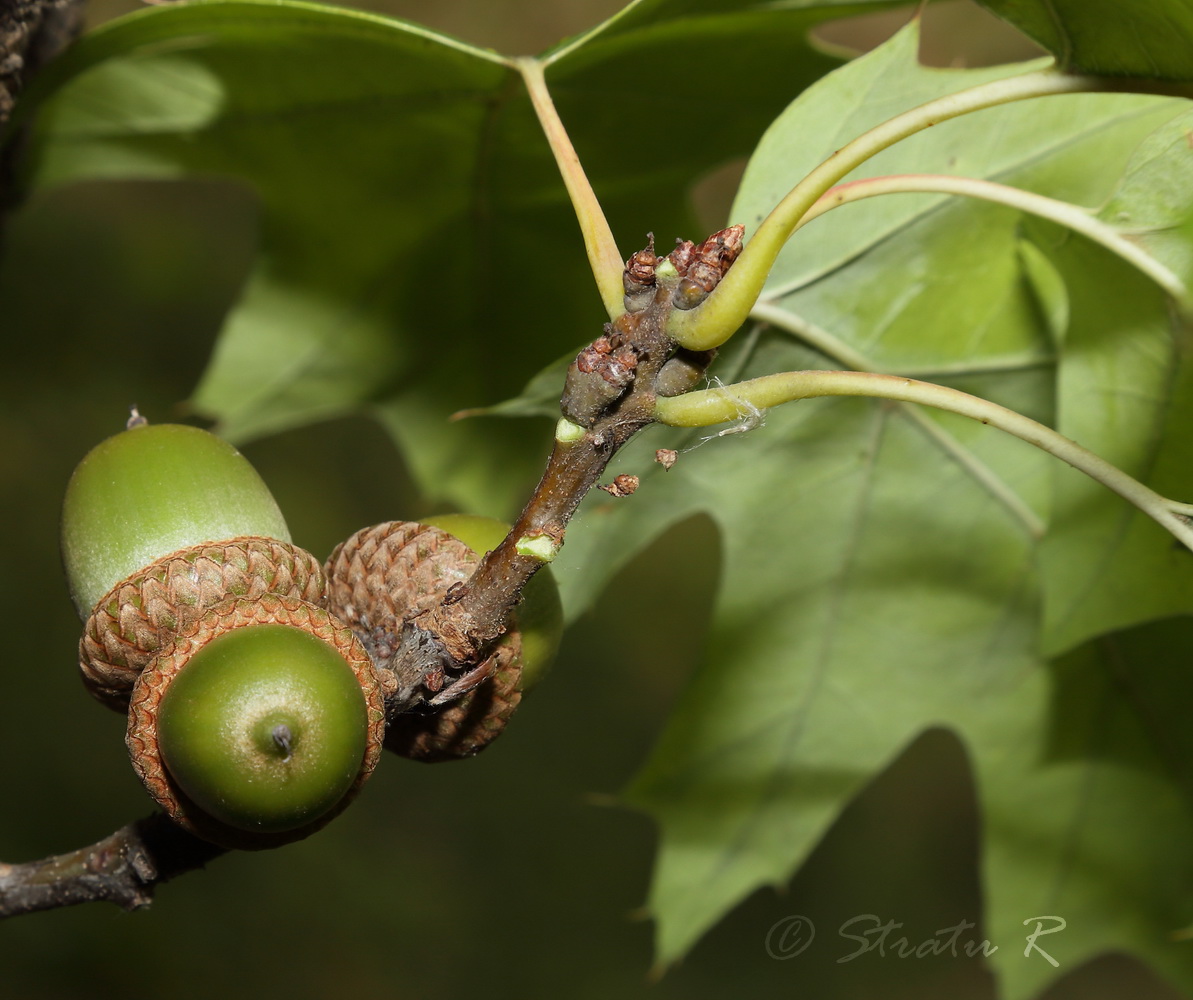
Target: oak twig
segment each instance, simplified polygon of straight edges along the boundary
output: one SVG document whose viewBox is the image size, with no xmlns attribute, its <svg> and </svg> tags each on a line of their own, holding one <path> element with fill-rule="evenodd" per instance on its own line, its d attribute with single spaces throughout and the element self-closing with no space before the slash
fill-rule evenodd
<svg viewBox="0 0 1193 1000">
<path fill-rule="evenodd" d="M 155 886 L 187 871 L 199 868 L 226 851 L 185 831 L 159 812 L 127 825 L 98 842 L 78 850 L 37 861 L 12 865 L 0 864 L 0 918 L 95 901 L 109 901 L 129 911 L 150 904 Z"/>
<path fill-rule="evenodd" d="M 666 258 L 656 257 L 652 243 L 629 259 L 623 274 L 625 311 L 605 327 L 602 335 L 580 353 L 570 367 L 561 400 L 562 416 L 545 472 L 515 524 L 499 546 L 485 555 L 470 579 L 450 593 L 444 603 L 423 618 L 406 623 L 390 665 L 397 677 L 418 678 L 437 669 L 457 679 L 482 660 L 491 643 L 505 633 L 508 616 L 532 575 L 552 559 L 564 541 L 567 525 L 584 496 L 595 484 L 616 452 L 637 432 L 655 420 L 657 397 L 685 392 L 696 386 L 714 353 L 679 351 L 666 331 L 673 311 L 693 307 L 710 293 L 740 253 L 743 227 L 735 226 L 714 234 L 698 246 L 684 241 Z"/>
</svg>

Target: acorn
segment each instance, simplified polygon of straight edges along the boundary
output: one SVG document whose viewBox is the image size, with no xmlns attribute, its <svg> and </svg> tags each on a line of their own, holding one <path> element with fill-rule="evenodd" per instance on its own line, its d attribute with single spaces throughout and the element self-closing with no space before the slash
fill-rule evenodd
<svg viewBox="0 0 1193 1000">
<path fill-rule="evenodd" d="M 387 668 L 403 625 L 441 603 L 451 587 L 468 579 L 484 553 L 502 541 L 510 526 L 489 518 L 451 513 L 415 522 L 388 522 L 360 530 L 335 549 L 326 564 L 328 609 L 351 624 L 372 655 L 388 699 L 392 701 L 398 680 Z M 524 588 L 523 600 L 512 613 L 509 628 L 473 673 L 483 678 L 459 697 L 444 701 L 438 692 L 445 679 L 429 677 L 425 680 L 424 700 L 390 718 L 385 738 L 386 749 L 421 762 L 437 762 L 471 757 L 489 745 L 504 729 L 526 692 L 541 680 L 555 659 L 563 629 L 563 615 L 557 585 L 545 567 Z"/>
<path fill-rule="evenodd" d="M 163 810 L 187 830 L 226 847 L 269 848 L 308 835 L 344 808 L 373 769 L 380 754 L 385 719 L 380 687 L 366 651 L 347 625 L 320 606 L 324 588 L 323 568 L 313 555 L 292 544 L 279 507 L 251 465 L 229 443 L 196 427 L 146 424 L 134 416 L 127 430 L 97 445 L 80 463 L 67 486 L 62 522 L 62 550 L 71 594 L 85 622 L 79 664 L 87 689 L 109 707 L 128 712 L 127 742 L 135 771 Z"/>
<path fill-rule="evenodd" d="M 267 594 L 254 600 L 234 599 L 216 605 L 167 645 L 142 673 L 133 689 L 126 740 L 136 773 L 160 807 L 176 822 L 203 838 L 228 847 L 257 849 L 277 846 L 313 834 L 347 806 L 376 766 L 384 733 L 384 706 L 370 658 L 350 628 L 323 609 L 296 598 Z"/>
</svg>

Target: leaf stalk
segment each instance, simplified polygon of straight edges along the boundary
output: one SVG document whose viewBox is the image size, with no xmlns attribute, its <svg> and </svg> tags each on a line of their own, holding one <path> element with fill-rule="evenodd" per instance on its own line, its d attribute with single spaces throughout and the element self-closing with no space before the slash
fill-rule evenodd
<svg viewBox="0 0 1193 1000">
<path fill-rule="evenodd" d="M 1187 94 L 1187 86 L 1162 86 L 1154 82 L 1067 74 L 1052 66 L 1004 78 L 936 98 L 882 122 L 837 150 L 795 185 L 753 233 L 731 271 L 703 304 L 689 312 L 676 312 L 667 331 L 679 345 L 695 350 L 713 349 L 727 341 L 748 317 L 782 248 L 820 198 L 861 164 L 898 142 L 928 128 L 965 114 L 1022 100 L 1064 94 L 1107 92 L 1174 93 Z"/>
<path fill-rule="evenodd" d="M 1185 302 L 1188 290 L 1178 276 L 1149 254 L 1138 244 L 1085 209 L 1070 203 L 988 180 L 939 174 L 905 174 L 862 179 L 833 187 L 817 200 L 799 222 L 797 228 L 801 228 L 832 209 L 879 195 L 902 193 L 932 193 L 962 196 L 999 204 L 1053 222 L 1081 235 L 1102 246 L 1136 268 L 1176 301 Z"/>
<path fill-rule="evenodd" d="M 949 387 L 900 376 L 851 371 L 808 370 L 778 373 L 731 385 L 692 392 L 678 397 L 660 397 L 655 404 L 656 420 L 672 426 L 697 427 L 744 419 L 757 411 L 796 400 L 826 396 L 868 396 L 921 404 L 965 416 L 1013 435 L 1053 455 L 1097 481 L 1145 513 L 1193 552 L 1193 526 L 1190 522 L 1190 506 L 1163 497 L 1116 466 L 1044 424 L 998 404 Z"/>
<path fill-rule="evenodd" d="M 556 109 L 546 84 L 542 64 L 534 57 L 523 57 L 513 62 L 523 79 L 538 119 L 553 153 L 578 219 L 591 269 L 601 298 L 610 319 L 615 319 L 624 312 L 623 260 L 603 211 Z"/>
</svg>

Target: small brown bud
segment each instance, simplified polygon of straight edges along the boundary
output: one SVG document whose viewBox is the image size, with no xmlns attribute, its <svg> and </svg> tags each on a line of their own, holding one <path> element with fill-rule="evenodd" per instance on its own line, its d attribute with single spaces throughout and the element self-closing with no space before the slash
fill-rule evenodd
<svg viewBox="0 0 1193 1000">
<path fill-rule="evenodd" d="M 638 352 L 631 346 L 627 345 L 617 349 L 611 357 L 607 367 L 611 370 L 615 370 L 619 373 L 614 375 L 602 373 L 606 380 L 618 384 L 625 384 L 620 372 L 631 373 L 638 367 Z"/>
<path fill-rule="evenodd" d="M 623 284 L 627 295 L 631 295 L 653 287 L 656 283 L 655 270 L 661 259 L 654 253 L 654 236 L 651 232 L 648 236 L 648 244 L 646 248 L 635 253 L 626 261 L 623 277 Z"/>
<path fill-rule="evenodd" d="M 713 234 L 691 250 L 691 257 L 685 268 L 679 268 L 682 278 L 673 295 L 673 303 L 676 308 L 683 310 L 695 308 L 712 292 L 741 252 L 745 227 L 736 225 Z"/>
<path fill-rule="evenodd" d="M 691 264 L 695 259 L 695 245 L 691 241 L 677 240 L 675 248 L 667 257 L 681 276 L 685 275 Z"/>
<path fill-rule="evenodd" d="M 678 451 L 671 449 L 657 449 L 655 455 L 655 461 L 662 465 L 664 469 L 669 471 L 675 464 L 678 458 Z"/>
<path fill-rule="evenodd" d="M 614 478 L 613 482 L 609 484 L 601 484 L 598 488 L 617 498 L 628 496 L 636 491 L 640 481 L 638 477 L 630 474 L 620 474 Z"/>
<path fill-rule="evenodd" d="M 689 269 L 687 275 L 680 280 L 672 297 L 673 304 L 677 308 L 683 310 L 691 309 L 703 302 L 720 281 L 721 275 L 715 266 L 703 260 L 695 260 Z"/>
<path fill-rule="evenodd" d="M 739 255 L 743 247 L 744 225 L 734 225 L 713 234 L 696 248 L 697 255 L 702 259 L 717 266 L 722 276 Z"/>
<path fill-rule="evenodd" d="M 576 366 L 578 371 L 585 374 L 589 374 L 595 371 L 601 360 L 601 356 L 594 348 L 590 346 L 581 351 L 576 359 Z"/>
<path fill-rule="evenodd" d="M 708 367 L 717 354 L 715 350 L 698 352 L 680 349 L 662 367 L 656 377 L 654 388 L 657 395 L 667 397 L 680 395 L 690 391 L 700 384 Z"/>
<path fill-rule="evenodd" d="M 568 419 L 583 427 L 590 427 L 605 409 L 625 393 L 633 381 L 638 362 L 638 352 L 630 345 L 616 346 L 616 339 L 603 335 L 579 353 L 573 366 L 569 369 L 561 399 L 561 410 Z"/>
</svg>

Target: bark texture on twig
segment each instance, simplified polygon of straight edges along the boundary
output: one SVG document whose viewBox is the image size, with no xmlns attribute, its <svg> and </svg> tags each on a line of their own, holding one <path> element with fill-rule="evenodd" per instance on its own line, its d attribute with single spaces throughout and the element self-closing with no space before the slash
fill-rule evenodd
<svg viewBox="0 0 1193 1000">
<path fill-rule="evenodd" d="M 41 66 L 61 52 L 80 31 L 84 9 L 83 0 L 0 0 L 0 132 L 9 119 L 19 93 Z M 11 187 L 12 158 L 19 143 L 13 139 L 0 153 L 0 209 L 15 200 Z"/>
<path fill-rule="evenodd" d="M 612 457 L 633 435 L 653 421 L 656 397 L 689 390 L 701 379 L 714 354 L 679 351 L 665 331 L 672 309 L 694 307 L 690 275 L 703 265 L 699 293 L 706 296 L 730 267 L 741 247 L 742 227 L 735 225 L 698 244 L 682 243 L 665 260 L 654 255 L 653 242 L 627 260 L 624 277 L 626 311 L 606 326 L 602 335 L 580 353 L 569 369 L 561 401 L 561 414 L 574 431 L 557 437 L 544 474 L 514 526 L 497 548 L 487 554 L 471 577 L 426 616 L 406 626 L 391 662 L 394 669 L 415 676 L 434 669 L 453 675 L 465 673 L 506 630 L 508 617 L 528 580 L 563 543 L 568 523 L 586 494 L 595 486 Z"/>
<path fill-rule="evenodd" d="M 81 22 L 83 7 L 81 0 L 0 0 L 0 124 L 6 121 L 24 83 L 46 61 L 61 51 L 77 33 Z"/>
<path fill-rule="evenodd" d="M 156 886 L 184 872 L 202 867 L 225 850 L 187 833 L 160 813 L 128 825 L 96 843 L 78 850 L 29 863 L 10 865 L 0 864 L 0 918 L 95 901 L 109 901 L 129 911 L 149 904 Z"/>
</svg>

